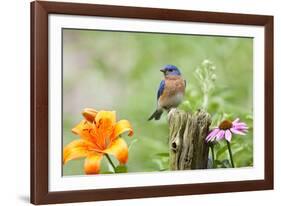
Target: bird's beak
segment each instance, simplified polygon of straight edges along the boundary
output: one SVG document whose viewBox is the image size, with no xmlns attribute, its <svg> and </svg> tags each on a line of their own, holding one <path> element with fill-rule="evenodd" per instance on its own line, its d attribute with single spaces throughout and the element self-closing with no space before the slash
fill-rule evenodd
<svg viewBox="0 0 281 206">
<path fill-rule="evenodd" d="M 161 72 L 165 73 L 165 70 L 164 69 L 160 69 Z"/>
</svg>

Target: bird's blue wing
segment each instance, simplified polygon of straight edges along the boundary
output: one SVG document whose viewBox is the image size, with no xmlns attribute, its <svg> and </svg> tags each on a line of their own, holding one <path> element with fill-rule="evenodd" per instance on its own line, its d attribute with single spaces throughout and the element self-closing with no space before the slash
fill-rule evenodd
<svg viewBox="0 0 281 206">
<path fill-rule="evenodd" d="M 162 94 L 164 90 L 165 84 L 165 80 L 162 80 L 159 87 L 157 94 L 157 101 Z"/>
</svg>

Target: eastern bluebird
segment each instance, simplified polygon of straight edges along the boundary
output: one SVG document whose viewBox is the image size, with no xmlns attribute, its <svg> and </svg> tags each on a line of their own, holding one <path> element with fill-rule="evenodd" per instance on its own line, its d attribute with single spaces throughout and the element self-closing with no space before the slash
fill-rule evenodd
<svg viewBox="0 0 281 206">
<path fill-rule="evenodd" d="M 153 120 L 151 119 L 159 120 L 164 110 L 168 111 L 172 108 L 176 108 L 182 101 L 184 96 L 186 84 L 186 81 L 182 78 L 181 73 L 177 67 L 172 65 L 166 65 L 163 69 L 159 70 L 164 73 L 164 78 L 161 82 L 157 93 L 157 108 L 155 112 L 150 116 L 148 120 Z"/>
</svg>

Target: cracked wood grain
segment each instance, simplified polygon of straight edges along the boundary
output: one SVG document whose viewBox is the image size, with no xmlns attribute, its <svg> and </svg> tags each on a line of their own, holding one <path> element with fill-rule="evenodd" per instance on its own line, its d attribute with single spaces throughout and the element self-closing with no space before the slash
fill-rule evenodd
<svg viewBox="0 0 281 206">
<path fill-rule="evenodd" d="M 184 111 L 177 109 L 172 109 L 168 115 L 168 120 L 170 132 L 169 138 L 170 168 L 172 170 L 181 170 L 202 169 L 206 169 L 208 162 L 208 153 L 209 149 L 207 144 L 205 142 L 205 138 L 209 131 L 209 127 L 211 123 L 211 119 L 210 115 L 206 112 L 199 110 L 193 113 Z"/>
</svg>

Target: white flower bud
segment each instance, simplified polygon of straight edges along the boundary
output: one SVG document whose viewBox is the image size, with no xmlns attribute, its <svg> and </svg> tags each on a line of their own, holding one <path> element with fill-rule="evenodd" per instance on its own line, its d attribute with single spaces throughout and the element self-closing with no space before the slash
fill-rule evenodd
<svg viewBox="0 0 281 206">
<path fill-rule="evenodd" d="M 212 74 L 211 79 L 213 81 L 215 81 L 217 77 L 216 76 L 215 74 Z"/>
<path fill-rule="evenodd" d="M 202 62 L 202 66 L 203 64 L 204 66 L 210 64 L 210 61 L 207 59 L 206 59 Z"/>
</svg>

